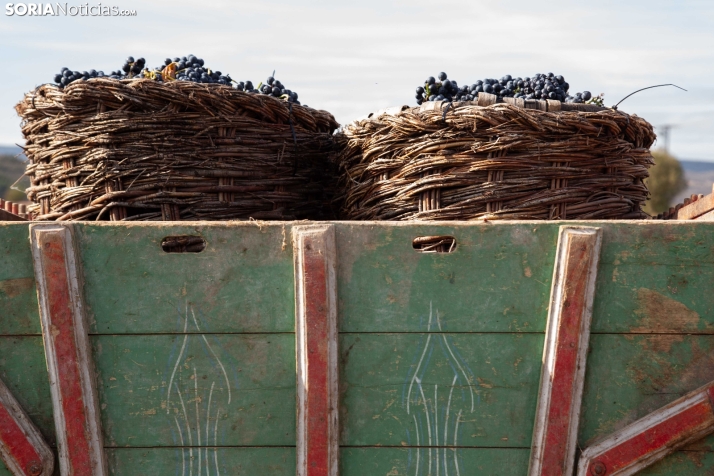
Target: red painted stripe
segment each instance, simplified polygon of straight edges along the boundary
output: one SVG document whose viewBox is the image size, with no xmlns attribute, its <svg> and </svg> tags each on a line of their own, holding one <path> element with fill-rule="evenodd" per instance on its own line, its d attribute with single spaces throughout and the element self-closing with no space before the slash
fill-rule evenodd
<svg viewBox="0 0 714 476">
<path fill-rule="evenodd" d="M 15 419 L 2 402 L 0 402 L 0 439 L 10 457 L 13 458 L 18 466 L 23 469 L 23 474 L 29 476 L 36 476 L 40 474 L 42 470 L 42 459 L 38 451 L 28 439 L 25 433 Z"/>
<path fill-rule="evenodd" d="M 305 318 L 306 322 L 307 366 L 307 472 L 307 476 L 328 476 L 329 466 L 329 412 L 330 408 L 328 346 L 329 331 L 328 316 L 328 286 L 326 273 L 327 265 L 325 257 L 310 235 L 306 235 L 304 239 L 303 272 L 304 280 Z"/>
<path fill-rule="evenodd" d="M 80 364 L 77 345 L 75 341 L 75 329 L 72 310 L 63 237 L 61 233 L 40 233 L 39 242 L 45 274 L 45 281 L 49 311 L 50 329 L 42 329 L 51 332 L 53 347 L 50 351 L 55 354 L 59 379 L 59 391 L 62 397 L 62 410 L 64 414 L 65 432 L 67 440 L 67 451 L 72 476 L 92 476 L 92 468 L 90 453 L 90 448 L 88 416 L 85 410 L 84 396 L 80 382 Z"/>
<path fill-rule="evenodd" d="M 565 466 L 570 457 L 567 453 L 575 388 L 575 382 L 578 363 L 582 318 L 585 310 L 588 279 L 593 253 L 594 240 L 588 236 L 572 234 L 568 245 L 565 270 L 562 277 L 563 287 L 563 297 L 559 328 L 557 332 L 557 337 L 550 403 L 547 414 L 542 463 L 540 474 L 549 476 L 565 474 Z"/>
<path fill-rule="evenodd" d="M 614 446 L 592 460 L 588 466 L 588 474 L 603 476 L 611 474 L 621 469 L 626 468 L 643 459 L 648 455 L 664 448 L 668 447 L 674 450 L 678 442 L 684 442 L 692 435 L 697 434 L 714 423 L 714 416 L 712 400 L 714 396 L 714 385 L 706 390 L 708 398 L 677 413 L 653 426 Z"/>
</svg>

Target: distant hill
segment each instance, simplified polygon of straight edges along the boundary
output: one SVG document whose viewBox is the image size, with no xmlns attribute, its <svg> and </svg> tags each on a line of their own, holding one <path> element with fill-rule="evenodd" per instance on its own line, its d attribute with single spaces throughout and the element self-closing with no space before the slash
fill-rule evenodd
<svg viewBox="0 0 714 476">
<path fill-rule="evenodd" d="M 714 162 L 685 160 L 679 160 L 685 170 L 692 172 L 705 172 L 714 171 Z"/>
<path fill-rule="evenodd" d="M 687 160 L 679 160 L 684 170 L 686 180 L 688 185 L 686 189 L 675 198 L 673 205 L 680 203 L 686 198 L 694 194 L 708 194 L 712 193 L 712 187 L 714 183 L 714 162 L 697 161 Z"/>
<path fill-rule="evenodd" d="M 14 201 L 20 201 L 25 200 L 24 194 L 16 190 L 11 190 L 11 186 L 22 177 L 15 187 L 24 190 L 29 184 L 29 179 L 23 176 L 26 164 L 24 156 L 15 158 L 17 151 L 8 151 L 11 153 L 5 153 L 4 147 L 0 151 L 0 197 Z"/>
<path fill-rule="evenodd" d="M 6 155 L 17 156 L 18 154 L 22 154 L 22 150 L 20 147 L 13 145 L 0 145 L 0 155 Z M 25 159 L 24 154 L 20 156 L 23 160 Z"/>
</svg>

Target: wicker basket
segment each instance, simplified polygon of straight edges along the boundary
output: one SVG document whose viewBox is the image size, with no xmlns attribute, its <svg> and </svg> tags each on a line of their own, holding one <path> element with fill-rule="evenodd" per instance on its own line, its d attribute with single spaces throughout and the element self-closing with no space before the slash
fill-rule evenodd
<svg viewBox="0 0 714 476">
<path fill-rule="evenodd" d="M 226 86 L 182 82 L 160 83 L 149 80 L 128 80 L 94 79 L 74 83 L 63 89 L 47 84 L 26 95 L 15 108 L 23 120 L 22 130 L 26 140 L 25 153 L 30 160 L 26 173 L 32 181 L 27 196 L 35 203 L 28 209 L 36 220 L 189 220 L 330 218 L 330 191 L 335 180 L 330 170 L 329 156 L 334 147 L 333 132 L 339 126 L 331 114 L 292 104 L 267 96 L 241 92 Z"/>
<path fill-rule="evenodd" d="M 652 126 L 641 118 L 611 109 L 591 105 L 565 104 L 558 101 L 527 101 L 509 98 L 499 104 L 493 95 L 479 94 L 479 102 L 449 103 L 429 102 L 418 108 L 403 107 L 384 111 L 348 125 L 340 136 L 341 150 L 337 161 L 341 169 L 340 198 L 343 218 L 363 220 L 578 219 L 648 218 L 640 207 L 650 194 L 643 182 L 653 161 L 649 148 L 656 139 Z"/>
</svg>

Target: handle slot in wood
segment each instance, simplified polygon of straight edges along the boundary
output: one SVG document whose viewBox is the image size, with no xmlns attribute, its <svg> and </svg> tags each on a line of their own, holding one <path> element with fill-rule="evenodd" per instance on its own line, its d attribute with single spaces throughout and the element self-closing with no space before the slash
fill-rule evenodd
<svg viewBox="0 0 714 476">
<path fill-rule="evenodd" d="M 200 253 L 206 248 L 206 240 L 200 236 L 181 235 L 183 236 L 169 236 L 164 238 L 161 244 L 163 251 L 167 253 Z"/>
<path fill-rule="evenodd" d="M 426 253 L 450 253 L 456 250 L 457 243 L 455 237 L 446 235 L 442 235 L 438 236 L 423 236 L 415 238 L 412 243 L 413 247 L 417 252 Z"/>
</svg>

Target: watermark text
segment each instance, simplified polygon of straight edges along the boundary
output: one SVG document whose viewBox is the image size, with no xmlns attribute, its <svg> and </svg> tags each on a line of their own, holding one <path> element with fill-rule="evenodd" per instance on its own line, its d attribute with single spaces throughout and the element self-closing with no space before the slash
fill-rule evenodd
<svg viewBox="0 0 714 476">
<path fill-rule="evenodd" d="M 78 5 L 70 5 L 67 3 L 7 3 L 5 6 L 5 12 L 6 16 L 92 16 L 137 16 L 136 10 L 128 10 L 115 6 L 104 5 L 100 3 L 96 4 L 91 4 L 87 3 Z"/>
</svg>

